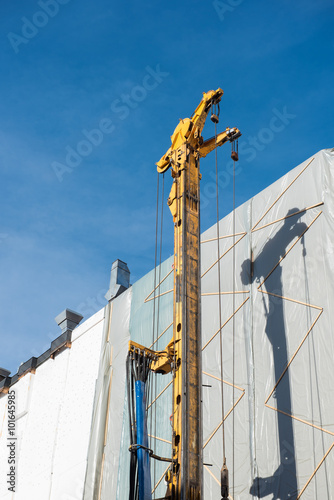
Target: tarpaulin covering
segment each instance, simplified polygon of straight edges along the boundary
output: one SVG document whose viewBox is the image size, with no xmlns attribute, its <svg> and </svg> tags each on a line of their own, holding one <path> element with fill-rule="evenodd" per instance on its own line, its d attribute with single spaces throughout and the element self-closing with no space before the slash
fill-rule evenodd
<svg viewBox="0 0 334 500">
<path fill-rule="evenodd" d="M 172 259 L 171 257 L 158 268 L 155 276 L 154 270 L 149 273 L 132 286 L 132 296 L 130 320 L 130 334 L 133 341 L 156 350 L 163 350 L 169 341 L 172 335 L 173 305 L 173 295 L 170 290 L 173 288 Z M 147 424 L 149 441 L 149 448 L 154 450 L 155 454 L 164 457 L 171 457 L 171 445 L 172 429 L 170 423 L 170 417 L 172 413 L 172 398 L 171 375 L 157 375 L 151 377 L 151 397 L 148 403 L 149 407 L 147 416 L 148 420 Z M 130 453 L 128 449 L 130 444 L 129 427 L 129 419 L 127 411 L 127 399 L 124 403 L 124 415 L 117 484 L 117 500 L 128 498 L 129 488 Z M 169 464 L 152 460 L 151 465 L 151 473 L 152 489 L 157 498 L 162 498 L 166 490 L 164 482 L 164 477 Z M 158 339 L 153 346 L 153 314 L 155 318 L 155 331 L 159 332 Z M 163 282 L 154 294 L 154 283 L 158 283 L 159 275 Z M 125 363 L 123 369 L 125 375 Z M 154 307 L 154 296 L 156 303 Z"/>
<path fill-rule="evenodd" d="M 96 379 L 99 367 L 99 359 L 105 311 L 101 310 L 72 331 L 71 347 L 66 348 L 52 358 L 48 355 L 44 362 L 30 373 L 26 374 L 11 386 L 11 390 L 15 391 L 16 409 L 16 434 L 15 459 L 16 477 L 15 494 L 8 490 L 6 479 L 10 465 L 8 461 L 7 394 L 0 394 L 0 498 L 6 500 L 75 500 L 83 498 L 83 488 L 87 465 L 87 451 L 89 441 Z"/>
<path fill-rule="evenodd" d="M 118 470 L 120 462 L 120 453 L 123 446 L 127 448 L 128 444 L 123 438 L 122 433 L 124 414 L 124 404 L 126 388 L 125 379 L 126 375 L 125 368 L 126 358 L 128 351 L 130 311 L 132 289 L 129 289 L 106 306 L 104 327 L 98 377 L 96 383 L 95 397 L 88 455 L 86 475 L 83 500 L 97 500 L 104 498 L 111 500 L 118 498 L 117 494 L 118 488 Z"/>
<path fill-rule="evenodd" d="M 332 333 L 334 289 L 334 150 L 323 150 L 304 162 L 235 211 L 235 234 L 232 213 L 220 221 L 220 262 L 222 290 L 219 298 L 218 291 L 216 225 L 202 234 L 201 249 L 202 291 L 203 393 L 204 499 L 220 498 L 220 470 L 223 463 L 222 440 L 221 386 L 218 304 L 220 299 L 222 309 L 225 446 L 230 478 L 230 493 L 234 500 L 247 498 L 296 499 L 332 498 L 334 494 L 334 402 L 333 378 L 334 338 Z M 158 330 L 161 337 L 152 348 L 163 349 L 172 337 L 172 258 L 158 269 L 160 288 L 154 293 L 154 271 L 133 285 L 130 315 L 130 335 L 133 340 L 148 347 L 152 346 L 153 301 L 159 301 L 160 312 Z M 171 456 L 171 376 L 155 375 L 154 403 L 148 408 L 148 431 L 151 449 L 162 456 Z M 108 430 L 107 442 L 120 435 L 120 419 L 123 414 L 122 434 L 118 444 L 119 459 L 108 473 L 114 477 L 111 490 L 103 489 L 99 498 L 125 500 L 128 494 L 129 434 L 125 401 Z M 152 496 L 158 498 L 165 494 L 164 475 L 166 463 L 152 464 Z M 122 335 L 114 335 L 114 343 L 125 343 Z M 125 378 L 125 351 L 124 364 L 118 367 Z M 122 384 L 119 401 L 126 397 Z M 111 329 L 120 332 L 115 321 Z M 235 254 L 235 268 L 233 272 L 233 250 Z"/>
</svg>

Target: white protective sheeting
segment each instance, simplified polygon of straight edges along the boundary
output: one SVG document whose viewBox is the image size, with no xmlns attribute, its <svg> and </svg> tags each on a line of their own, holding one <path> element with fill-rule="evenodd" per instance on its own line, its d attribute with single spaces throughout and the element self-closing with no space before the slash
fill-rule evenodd
<svg viewBox="0 0 334 500">
<path fill-rule="evenodd" d="M 334 265 L 332 260 L 334 236 L 333 213 L 334 191 L 333 181 L 334 159 L 333 151 L 326 150 L 318 153 L 235 211 L 235 235 L 233 239 L 233 228 L 232 214 L 220 222 L 220 242 L 222 292 L 221 301 L 223 313 L 224 406 L 227 462 L 231 474 L 230 483 L 235 488 L 231 492 L 234 499 L 240 498 L 330 498 L 334 495 L 333 456 L 331 452 L 334 441 L 334 398 L 331 386 L 334 344 L 330 326 L 333 320 L 330 303 L 334 295 Z M 218 330 L 218 296 L 204 295 L 202 299 L 203 331 L 203 367 L 207 374 L 204 379 L 220 378 L 219 347 L 219 334 L 205 347 L 214 332 Z M 204 473 L 206 498 L 219 496 L 219 470 L 222 464 L 222 435 L 220 429 L 205 446 L 204 461 L 214 464 Z M 219 388 L 215 384 L 204 397 L 204 444 L 222 420 L 215 402 L 219 399 Z M 202 243 L 202 273 L 217 259 L 217 241 Z M 217 264 L 202 277 L 202 294 L 217 292 Z M 212 228 L 203 235 L 202 241 L 215 237 L 216 229 Z M 233 240 L 235 244 L 235 280 L 233 289 Z M 228 416 L 229 408 L 235 408 Z"/>
<path fill-rule="evenodd" d="M 163 349 L 171 336 L 172 314 L 172 293 L 167 293 L 154 305 L 154 270 L 136 283 L 127 291 L 112 301 L 106 308 L 106 318 L 110 318 L 105 323 L 99 373 L 96 389 L 84 496 L 84 500 L 112 500 L 128 498 L 129 484 L 129 469 L 130 465 L 128 405 L 126 389 L 126 360 L 130 338 L 139 344 L 152 345 L 153 311 L 155 306 L 156 331 L 164 332 L 154 345 L 155 350 Z M 154 390 L 157 395 L 162 392 L 157 404 L 153 404 L 149 410 L 148 427 L 150 444 L 159 455 L 169 457 L 171 453 L 171 430 L 169 419 L 172 409 L 170 376 L 154 378 Z M 161 270 L 157 269 L 156 278 L 168 275 L 160 289 L 160 293 L 170 290 L 173 285 L 172 258 L 161 265 Z M 152 481 L 159 484 L 156 491 L 163 495 L 165 488 L 162 480 L 166 467 L 166 463 L 157 463 L 152 465 Z"/>
<path fill-rule="evenodd" d="M 234 225 L 232 213 L 220 221 L 221 297 L 218 296 L 218 252 L 215 225 L 202 235 L 201 249 L 202 293 L 204 493 L 204 499 L 220 498 L 219 476 L 223 460 L 220 347 L 218 304 L 220 299 L 222 310 L 223 375 L 225 443 L 231 498 L 240 500 L 256 498 L 306 500 L 334 498 L 334 403 L 333 378 L 334 338 L 332 334 L 334 287 L 334 150 L 323 150 L 300 165 L 236 210 Z M 170 258 L 154 271 L 145 276 L 86 322 L 75 329 L 72 335 L 72 346 L 38 367 L 35 374 L 28 373 L 14 385 L 17 394 L 18 472 L 16 500 L 126 500 L 128 496 L 129 474 L 129 427 L 126 388 L 126 360 L 129 339 L 157 350 L 163 350 L 172 337 L 173 295 L 173 259 Z M 152 375 L 148 417 L 149 446 L 161 457 L 171 456 L 171 375 Z M 0 499 L 13 499 L 6 486 L 7 395 L 0 396 L 0 456 L 2 475 L 0 479 Z M 161 498 L 165 493 L 164 474 L 168 463 L 151 461 L 153 498 Z"/>
<path fill-rule="evenodd" d="M 333 372 L 334 340 L 331 327 L 334 321 L 331 304 L 334 298 L 334 178 L 334 150 L 324 150 L 300 165 L 235 211 L 235 232 L 233 236 L 233 213 L 220 222 L 221 303 L 222 317 L 225 442 L 227 463 L 230 473 L 230 492 L 234 500 L 247 498 L 294 499 L 334 498 L 334 411 Z M 203 390 L 203 427 L 204 465 L 204 498 L 220 498 L 219 477 L 223 459 L 219 324 L 216 225 L 202 235 L 201 254 L 202 284 Z M 154 272 L 133 285 L 130 326 L 131 339 L 149 347 L 152 343 L 153 303 Z M 154 403 L 157 412 L 149 410 L 149 423 L 153 416 L 151 447 L 159 454 L 169 456 L 171 432 L 169 420 L 171 412 L 170 386 Z M 155 315 L 160 301 L 159 335 L 165 330 L 157 349 L 163 348 L 171 338 L 172 306 L 172 289 L 171 259 L 162 265 L 160 293 L 168 292 L 155 300 Z M 129 437 L 125 400 L 119 467 L 112 472 L 118 475 L 116 499 L 127 499 L 129 466 Z M 153 394 L 158 395 L 171 380 L 166 376 L 156 375 L 157 387 Z M 152 477 L 152 489 L 163 476 L 164 466 L 159 463 Z M 162 480 L 155 491 L 157 497 L 163 496 L 165 488 Z M 115 489 L 98 497 L 104 500 L 115 497 Z M 233 271 L 233 246 L 235 250 L 235 275 Z M 118 422 L 115 432 L 120 432 Z M 114 432 L 110 424 L 109 434 Z"/>
<path fill-rule="evenodd" d="M 35 373 L 29 373 L 12 385 L 11 389 L 15 390 L 17 406 L 16 414 L 17 418 L 16 430 L 18 439 L 16 449 L 16 466 L 17 476 L 15 497 L 9 496 L 6 483 L 8 449 L 6 451 L 7 433 L 7 395 L 3 395 L 0 400 L 1 413 L 3 417 L 1 424 L 0 447 L 1 470 L 3 474 L 0 480 L 0 498 L 20 500 L 49 500 L 82 499 L 92 412 L 102 334 L 103 309 L 73 331 L 71 348 L 65 349 L 53 359 L 49 358 L 37 368 Z"/>
<path fill-rule="evenodd" d="M 124 416 L 123 415 L 126 383 L 125 378 L 125 364 L 128 351 L 130 310 L 132 290 L 130 288 L 106 306 L 104 327 L 99 365 L 99 370 L 95 393 L 92 424 L 90 436 L 87 468 L 83 500 L 97 500 L 101 498 L 115 499 L 117 488 L 117 473 L 119 465 L 119 457 Z"/>
<path fill-rule="evenodd" d="M 156 350 L 163 350 L 170 340 L 172 335 L 173 307 L 173 295 L 171 291 L 173 287 L 172 257 L 157 268 L 155 277 L 154 270 L 133 285 L 132 290 L 132 299 L 130 325 L 131 340 Z M 149 447 L 154 450 L 157 455 L 164 457 L 171 457 L 171 437 L 172 431 L 170 423 L 170 417 L 172 413 L 172 398 L 171 375 L 151 375 L 151 397 L 149 402 L 148 421 Z M 129 427 L 127 398 L 126 398 L 123 424 L 122 445 L 118 475 L 117 500 L 128 498 L 129 486 L 130 454 L 128 450 L 129 444 Z M 152 487 L 155 491 L 157 498 L 162 497 L 165 491 L 164 477 L 168 464 L 164 462 L 151 461 L 151 475 Z M 163 280 L 160 287 L 154 292 L 154 285 Z M 155 319 L 155 332 L 153 338 L 153 315 Z M 102 500 L 107 500 L 109 496 L 104 496 Z M 153 346 L 154 339 L 158 339 Z M 149 403 L 156 398 L 156 402 Z"/>
<path fill-rule="evenodd" d="M 329 304 L 334 296 L 334 265 L 332 260 L 334 236 L 333 213 L 334 192 L 333 185 L 334 154 L 327 150 L 319 153 L 299 166 L 238 209 L 235 214 L 235 281 L 233 290 L 233 235 L 233 223 L 231 214 L 220 223 L 222 296 L 221 301 L 223 313 L 224 406 L 227 462 L 231 474 L 230 483 L 235 488 L 231 493 L 234 498 L 330 498 L 334 494 L 333 459 L 332 449 L 334 441 L 334 399 L 331 385 L 334 344 L 330 326 L 332 312 Z M 217 314 L 218 296 L 204 295 L 202 299 L 203 331 L 203 368 L 208 373 L 203 380 L 219 377 L 219 334 L 205 347 L 212 335 L 219 327 Z M 204 449 L 204 461 L 214 464 L 204 473 L 206 498 L 219 496 L 219 470 L 222 464 L 222 433 L 218 431 Z M 204 398 L 204 444 L 221 421 L 221 415 L 215 403 L 219 398 L 219 389 L 216 383 Z M 202 243 L 202 273 L 217 259 L 217 242 Z M 217 264 L 202 277 L 202 294 L 217 292 Z M 203 241 L 215 237 L 216 229 L 212 228 L 203 235 Z M 229 408 L 235 408 L 228 416 Z"/>
</svg>

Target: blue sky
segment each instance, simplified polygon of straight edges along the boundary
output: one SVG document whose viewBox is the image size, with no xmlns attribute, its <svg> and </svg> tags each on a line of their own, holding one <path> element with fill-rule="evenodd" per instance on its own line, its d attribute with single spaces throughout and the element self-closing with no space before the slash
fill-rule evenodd
<svg viewBox="0 0 334 500">
<path fill-rule="evenodd" d="M 236 190 L 237 204 L 241 204 L 317 151 L 334 146 L 333 122 L 334 40 L 333 30 L 334 6 L 332 0 L 271 2 L 256 0 L 126 2 L 75 0 L 13 0 L 0 5 L 1 78 L 0 83 L 0 194 L 0 334 L 1 340 L 0 365 L 15 373 L 20 363 L 43 352 L 60 332 L 53 318 L 66 307 L 76 310 L 87 318 L 105 304 L 103 296 L 108 288 L 111 263 L 118 258 L 128 262 L 133 283 L 154 266 L 156 182 L 155 164 L 170 146 L 170 137 L 179 119 L 190 116 L 201 99 L 202 92 L 221 87 L 224 91 L 219 128 L 238 126 L 243 134 Z M 215 223 L 215 204 L 212 195 L 214 158 L 212 154 L 202 162 L 202 231 Z M 232 210 L 231 176 L 221 174 L 221 216 Z M 163 257 L 168 257 L 173 251 L 171 216 L 165 209 Z M 222 172 L 228 167 L 230 147 L 219 149 L 218 161 Z M 206 137 L 213 136 L 213 126 L 209 122 L 202 133 Z M 166 198 L 171 179 L 166 175 Z"/>
</svg>

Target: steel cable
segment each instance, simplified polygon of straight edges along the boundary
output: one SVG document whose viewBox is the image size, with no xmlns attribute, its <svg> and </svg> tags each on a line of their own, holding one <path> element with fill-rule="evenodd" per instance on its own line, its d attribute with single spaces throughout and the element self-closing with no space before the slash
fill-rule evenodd
<svg viewBox="0 0 334 500">
<path fill-rule="evenodd" d="M 233 267 L 232 273 L 233 281 L 233 293 L 232 306 L 233 310 L 232 333 L 232 388 L 232 405 L 234 405 L 235 397 L 235 238 L 236 232 L 235 209 L 235 159 L 233 159 L 233 217 L 232 215 L 233 223 L 233 251 L 232 255 Z M 235 421 L 234 410 L 232 413 L 232 486 L 233 498 L 234 496 L 234 485 L 235 473 L 234 475 L 235 467 Z M 232 144 L 232 150 L 233 148 L 233 142 Z"/>
<path fill-rule="evenodd" d="M 226 463 L 225 444 L 225 435 L 224 412 L 224 393 L 223 370 L 223 347 L 222 330 L 221 325 L 222 325 L 221 302 L 221 285 L 220 262 L 220 242 L 219 219 L 219 199 L 218 176 L 218 158 L 217 147 L 216 145 L 215 152 L 216 183 L 216 215 L 217 221 L 216 225 L 217 241 L 217 252 L 218 284 L 219 315 L 220 349 L 220 358 L 221 380 L 221 393 L 222 425 L 222 431 L 223 453 L 223 460 L 224 464 Z M 217 125 L 215 122 L 215 141 L 217 145 Z"/>
</svg>

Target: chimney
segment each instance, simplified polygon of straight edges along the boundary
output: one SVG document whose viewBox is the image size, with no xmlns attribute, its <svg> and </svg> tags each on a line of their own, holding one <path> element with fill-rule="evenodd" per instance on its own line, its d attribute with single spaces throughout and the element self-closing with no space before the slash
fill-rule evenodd
<svg viewBox="0 0 334 500">
<path fill-rule="evenodd" d="M 0 382 L 6 378 L 9 377 L 9 376 L 11 372 L 5 369 L 0 367 Z"/>
<path fill-rule="evenodd" d="M 50 356 L 53 360 L 54 357 L 65 349 L 71 347 L 72 332 L 74 329 L 80 322 L 83 318 L 83 316 L 69 309 L 66 309 L 56 317 L 55 320 L 60 327 L 62 332 L 60 336 L 51 342 L 50 352 Z"/>
<path fill-rule="evenodd" d="M 78 325 L 83 318 L 83 316 L 76 312 L 69 309 L 66 309 L 58 315 L 55 319 L 55 320 L 60 327 L 62 331 L 62 334 L 66 332 L 67 331 L 73 331 L 76 326 Z"/>
<path fill-rule="evenodd" d="M 130 272 L 126 263 L 118 259 L 113 262 L 111 270 L 110 282 L 110 286 L 108 291 L 105 296 L 105 297 L 109 302 L 119 295 L 129 288 L 130 284 Z"/>
</svg>

